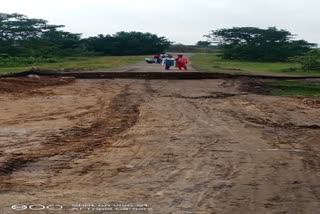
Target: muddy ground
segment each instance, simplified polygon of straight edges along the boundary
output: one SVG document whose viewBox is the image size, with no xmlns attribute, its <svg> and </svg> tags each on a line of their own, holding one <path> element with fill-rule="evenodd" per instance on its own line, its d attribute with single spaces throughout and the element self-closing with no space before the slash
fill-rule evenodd
<svg viewBox="0 0 320 214">
<path fill-rule="evenodd" d="M 245 90 L 246 80 L 233 79 L 201 80 L 82 80 L 47 79 L 12 79 L 0 80 L 0 84 L 5 87 L 0 88 L 0 214 L 19 213 L 103 213 L 212 214 L 216 213 L 223 214 L 268 214 L 279 213 L 298 214 L 302 213 L 311 214 L 320 213 L 320 107 L 314 100 L 289 97 L 280 97 L 256 93 L 252 90 Z M 132 205 L 141 211 L 94 211 L 93 207 L 79 209 L 78 205 L 94 205 L 102 208 Z M 32 209 L 42 209 L 42 205 L 56 205 L 48 208 L 57 209 L 62 205 L 63 209 L 56 211 L 26 209 L 22 211 L 15 210 L 10 207 L 17 204 L 32 205 Z"/>
</svg>

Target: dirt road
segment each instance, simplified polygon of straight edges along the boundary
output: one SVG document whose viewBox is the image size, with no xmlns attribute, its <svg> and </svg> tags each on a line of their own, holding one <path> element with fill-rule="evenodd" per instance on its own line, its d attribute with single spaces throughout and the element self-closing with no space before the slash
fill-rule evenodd
<svg viewBox="0 0 320 214">
<path fill-rule="evenodd" d="M 0 81 L 1 85 L 7 84 L 4 90 L 0 88 L 0 186 L 0 214 L 19 213 L 100 213 L 215 214 L 242 214 L 299 213 L 314 214 L 320 211 L 320 105 L 315 101 L 305 102 L 299 98 L 280 97 L 265 95 L 260 95 L 242 90 L 245 80 L 91 80 L 42 79 L 38 80 L 12 79 Z M 125 209 L 124 205 L 141 211 L 116 211 Z M 34 205 L 25 210 L 23 205 Z M 102 211 L 108 208 L 114 211 Z M 43 205 L 50 206 L 43 210 Z"/>
</svg>

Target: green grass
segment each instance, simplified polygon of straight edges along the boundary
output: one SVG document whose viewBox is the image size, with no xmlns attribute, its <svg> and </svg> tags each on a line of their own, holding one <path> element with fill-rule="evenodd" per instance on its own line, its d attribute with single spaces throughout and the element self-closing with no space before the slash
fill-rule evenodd
<svg viewBox="0 0 320 214">
<path fill-rule="evenodd" d="M 69 57 L 60 62 L 48 63 L 42 63 L 25 66 L 9 67 L 0 67 L 0 73 L 13 73 L 25 71 L 29 70 L 34 67 L 41 69 L 64 69 L 95 70 L 99 70 L 116 68 L 125 66 L 137 63 L 143 60 L 146 56 L 101 56 L 97 57 Z"/>
<path fill-rule="evenodd" d="M 301 66 L 296 63 L 284 63 L 280 62 L 278 63 L 256 62 L 251 62 L 231 60 L 225 60 L 220 57 L 216 54 L 195 54 L 192 58 L 193 67 L 198 70 L 201 71 L 214 72 L 229 73 L 252 74 L 266 74 L 279 73 L 283 74 L 308 75 L 320 75 L 320 71 L 316 72 L 316 71 L 311 72 L 305 71 L 300 70 Z M 286 71 L 291 68 L 297 68 L 297 71 Z M 233 70 L 229 71 L 223 69 L 240 69 L 242 70 Z M 220 70 L 218 67 L 225 68 Z"/>
<path fill-rule="evenodd" d="M 270 92 L 274 95 L 285 96 L 302 96 L 316 98 L 320 98 L 320 84 L 318 83 L 308 83 L 300 81 L 283 80 L 279 80 L 277 81 L 273 81 L 272 84 L 273 88 Z"/>
</svg>

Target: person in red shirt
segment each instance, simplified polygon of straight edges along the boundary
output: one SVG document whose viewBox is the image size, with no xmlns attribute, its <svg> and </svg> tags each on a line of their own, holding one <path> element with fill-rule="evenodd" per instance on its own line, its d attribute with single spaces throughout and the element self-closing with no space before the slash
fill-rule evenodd
<svg viewBox="0 0 320 214">
<path fill-rule="evenodd" d="M 184 70 L 188 70 L 187 64 L 190 64 L 190 60 L 182 55 L 178 55 L 178 58 L 176 60 L 177 66 L 179 70 L 182 70 L 182 67 Z"/>
<path fill-rule="evenodd" d="M 161 55 L 155 55 L 153 59 L 154 59 L 156 63 L 160 64 L 161 63 L 160 56 Z"/>
</svg>

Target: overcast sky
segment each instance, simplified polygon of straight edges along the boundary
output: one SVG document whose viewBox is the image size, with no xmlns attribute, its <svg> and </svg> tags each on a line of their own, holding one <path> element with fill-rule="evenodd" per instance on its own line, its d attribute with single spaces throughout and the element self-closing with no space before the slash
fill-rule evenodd
<svg viewBox="0 0 320 214">
<path fill-rule="evenodd" d="M 27 15 L 31 18 L 40 18 L 48 20 L 52 24 L 61 24 L 66 25 L 65 30 L 77 33 L 83 33 L 84 37 L 100 34 L 112 34 L 119 31 L 134 31 L 149 32 L 164 36 L 177 43 L 193 44 L 200 40 L 203 40 L 202 36 L 212 30 L 220 28 L 239 26 L 250 26 L 266 28 L 266 27 L 273 26 L 291 31 L 293 33 L 298 34 L 298 38 L 305 39 L 311 42 L 320 43 L 320 17 L 319 12 L 320 4 L 320 0 L 154 0 L 156 1 L 148 0 L 0 0 L 0 12 L 7 13 L 21 13 Z"/>
</svg>

